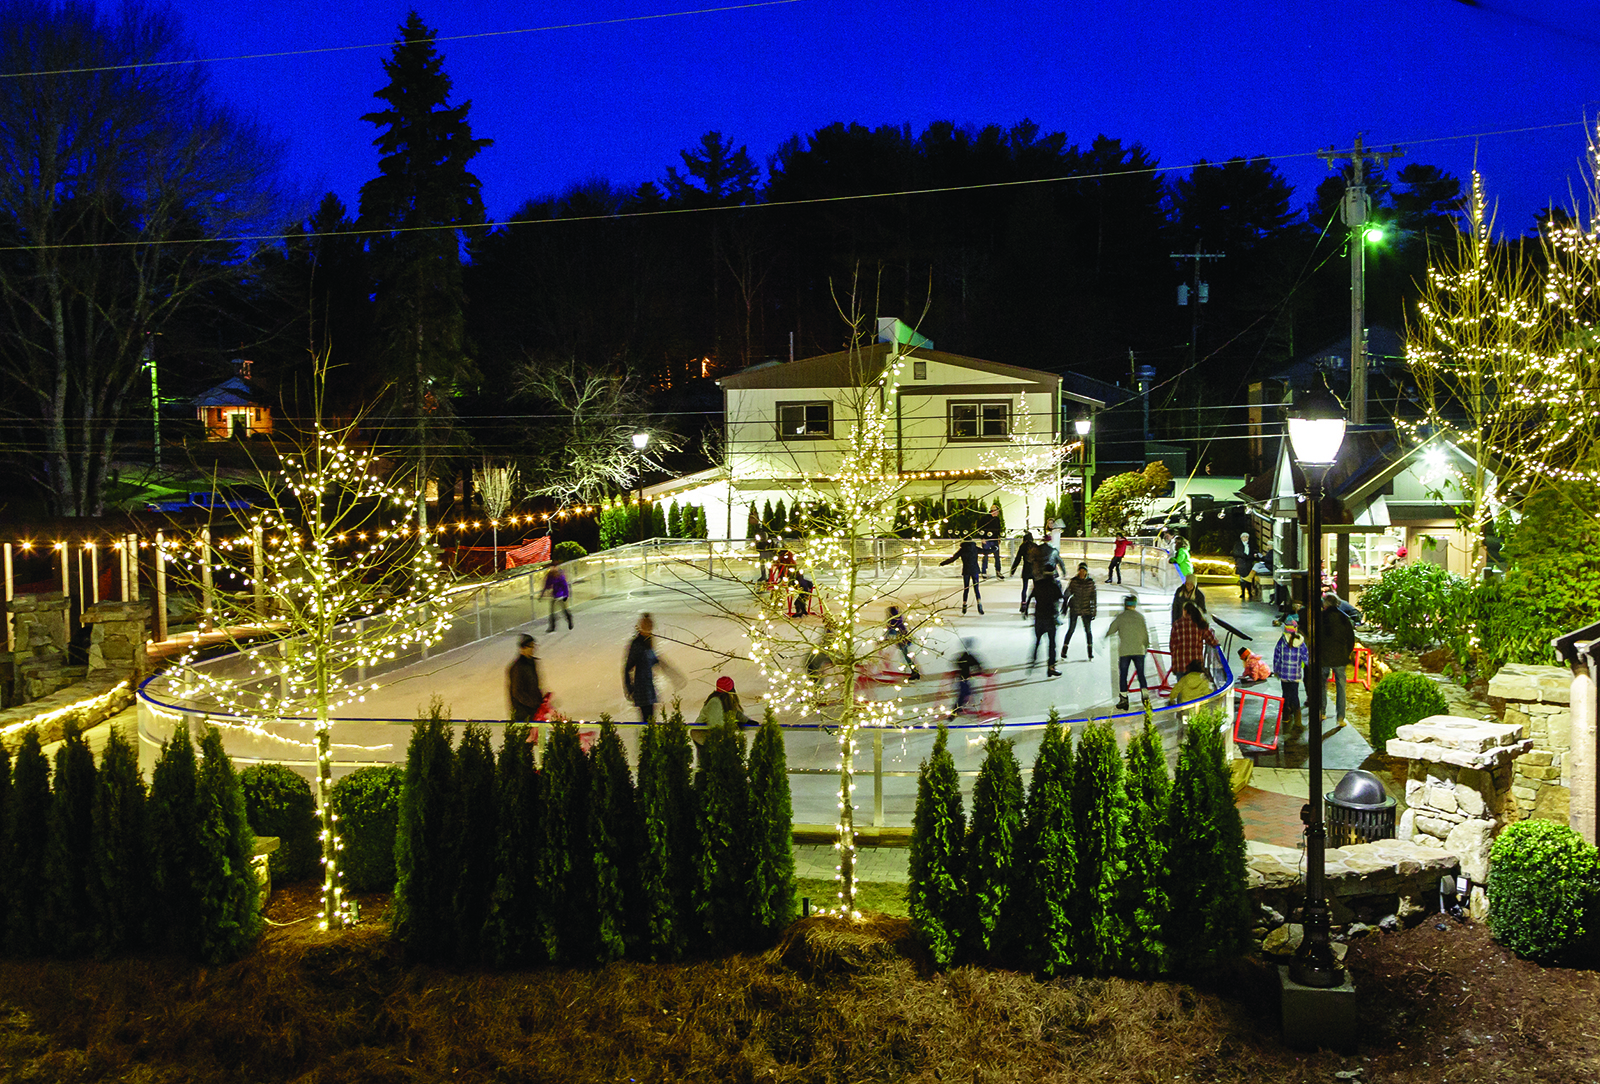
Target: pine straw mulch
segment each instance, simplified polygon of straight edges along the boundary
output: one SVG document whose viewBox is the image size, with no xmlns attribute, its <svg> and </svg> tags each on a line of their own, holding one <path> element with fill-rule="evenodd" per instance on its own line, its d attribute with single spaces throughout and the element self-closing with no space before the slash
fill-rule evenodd
<svg viewBox="0 0 1600 1084">
<path fill-rule="evenodd" d="M 594 971 L 541 970 L 503 974 L 405 966 L 395 957 L 377 919 L 383 899 L 367 899 L 368 926 L 330 937 L 307 922 L 272 928 L 249 960 L 213 970 L 155 956 L 107 962 L 0 962 L 0 1079 L 11 1081 L 315 1081 L 782 1082 L 929 1081 L 1330 1082 L 1540 1081 L 1562 1084 L 1600 1080 L 1600 978 L 1593 972 L 1537 967 L 1500 950 L 1479 927 L 1426 923 L 1410 931 L 1358 941 L 1349 955 L 1362 1001 L 1364 1044 L 1356 1054 L 1294 1052 L 1278 1041 L 1273 971 L 1253 960 L 1197 984 L 1072 978 L 1045 982 L 1015 972 L 969 968 L 933 973 L 915 947 L 904 919 L 876 917 L 853 927 L 818 917 L 795 924 L 774 949 L 673 966 L 621 963 Z M 298 887 L 275 896 L 268 915 L 281 923 L 315 910 L 314 893 Z"/>
</svg>

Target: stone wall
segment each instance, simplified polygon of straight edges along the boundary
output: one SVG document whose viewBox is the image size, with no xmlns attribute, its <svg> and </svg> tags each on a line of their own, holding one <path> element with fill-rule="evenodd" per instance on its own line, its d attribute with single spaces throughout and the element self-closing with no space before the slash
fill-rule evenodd
<svg viewBox="0 0 1600 1084">
<path fill-rule="evenodd" d="M 137 680 L 148 673 L 146 649 L 151 608 L 148 603 L 136 601 L 101 602 L 87 607 L 80 618 L 81 623 L 91 627 L 87 669 L 89 673 L 105 670 L 128 672 Z"/>
<path fill-rule="evenodd" d="M 67 666 L 69 602 L 61 592 L 17 596 L 6 606 L 13 619 L 15 647 L 8 657 L 11 664 L 11 703 L 16 704 L 37 700 L 82 679 L 86 673 L 85 668 Z"/>
<path fill-rule="evenodd" d="M 148 671 L 145 647 L 150 605 L 138 602 L 104 602 L 87 607 L 80 620 L 91 627 L 89 657 L 87 667 L 65 667 L 67 601 L 58 593 L 51 596 L 22 596 L 12 602 L 12 612 L 18 617 L 17 634 L 18 651 L 13 653 L 18 681 L 28 695 L 0 712 L 0 742 L 15 749 L 28 729 L 36 729 L 45 744 L 63 737 L 68 727 L 87 729 L 126 709 L 134 700 L 133 688 Z"/>
<path fill-rule="evenodd" d="M 1569 772 L 1572 742 L 1570 708 L 1572 673 L 1566 668 L 1554 666 L 1507 664 L 1489 682 L 1490 703 L 1507 724 L 1519 725 L 1532 744 L 1531 751 L 1517 761 L 1512 790 L 1516 805 L 1515 820 L 1535 816 L 1567 823 L 1571 782 Z"/>
</svg>

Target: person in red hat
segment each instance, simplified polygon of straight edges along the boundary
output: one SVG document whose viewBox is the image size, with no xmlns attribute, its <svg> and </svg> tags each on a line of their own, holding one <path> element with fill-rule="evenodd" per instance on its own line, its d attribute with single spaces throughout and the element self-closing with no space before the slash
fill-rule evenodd
<svg viewBox="0 0 1600 1084">
<path fill-rule="evenodd" d="M 695 722 L 695 727 L 707 727 L 727 723 L 739 726 L 755 725 L 743 710 L 732 678 L 724 674 L 717 679 L 715 689 L 707 698 Z M 702 736 L 697 734 L 697 740 Z"/>
</svg>

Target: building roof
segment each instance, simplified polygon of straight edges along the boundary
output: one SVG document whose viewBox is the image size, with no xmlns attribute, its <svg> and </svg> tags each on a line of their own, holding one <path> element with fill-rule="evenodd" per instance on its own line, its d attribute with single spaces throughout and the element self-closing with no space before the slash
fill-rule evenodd
<svg viewBox="0 0 1600 1084">
<path fill-rule="evenodd" d="M 1301 355 L 1283 369 L 1272 374 L 1271 378 L 1294 388 L 1302 388 L 1311 385 L 1317 373 L 1337 374 L 1337 381 L 1330 379 L 1336 390 L 1348 388 L 1351 338 L 1347 336 Z M 1375 324 L 1367 329 L 1367 344 L 1364 354 L 1370 372 L 1403 371 L 1405 352 L 1403 336 L 1392 328 Z"/>
<path fill-rule="evenodd" d="M 762 389 L 858 387 L 871 381 L 883 372 L 895 344 L 878 343 L 856 350 L 849 350 L 781 363 L 763 363 L 722 378 L 717 382 L 726 389 Z M 980 371 L 1017 381 L 1059 388 L 1063 378 L 1051 373 L 924 348 L 904 349 L 906 356 Z M 1102 401 L 1066 392 L 1073 400 L 1096 406 L 1104 405 Z"/>
<path fill-rule="evenodd" d="M 263 391 L 241 377 L 233 376 L 195 395 L 193 402 L 196 407 L 229 407 L 258 406 L 267 401 L 267 396 Z"/>
</svg>

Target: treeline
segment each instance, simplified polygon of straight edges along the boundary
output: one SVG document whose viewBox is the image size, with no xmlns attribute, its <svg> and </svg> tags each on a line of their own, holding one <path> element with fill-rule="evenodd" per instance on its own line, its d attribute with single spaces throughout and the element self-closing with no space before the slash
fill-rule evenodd
<svg viewBox="0 0 1600 1084">
<path fill-rule="evenodd" d="M 247 823 L 241 787 L 215 727 L 207 727 L 197 749 L 182 723 L 157 760 L 148 793 L 140 777 L 136 751 L 120 733 L 112 732 L 98 765 L 80 731 L 69 732 L 56 755 L 53 774 L 35 730 L 26 733 L 14 759 L 0 746 L 0 929 L 6 954 L 19 957 L 108 955 L 147 948 L 179 952 L 210 964 L 232 961 L 246 953 L 260 932 L 259 890 L 252 863 L 255 837 Z"/>
<path fill-rule="evenodd" d="M 1068 973 L 1150 975 L 1198 969 L 1243 953 L 1249 946 L 1244 834 L 1230 787 L 1218 714 L 1203 711 L 1185 729 L 1175 776 L 1169 779 L 1160 736 L 1149 718 L 1121 755 L 1110 723 L 1090 723 L 1074 747 L 1070 730 L 1052 719 L 1045 731 L 1026 795 L 1011 740 L 991 734 L 974 791 L 970 826 L 964 812 L 959 781 L 943 728 L 919 775 L 910 860 L 909 910 L 916 935 L 940 967 L 965 962 L 1022 966 L 1046 975 Z"/>
<path fill-rule="evenodd" d="M 449 721 L 438 704 L 415 726 L 408 751 L 395 851 L 398 878 L 392 912 L 393 935 L 409 960 L 503 967 L 537 964 L 592 965 L 623 958 L 671 962 L 694 952 L 766 945 L 792 918 L 794 883 L 790 836 L 792 815 L 782 735 L 770 712 L 747 750 L 737 727 L 711 727 L 694 768 L 694 752 L 681 713 L 641 732 L 638 779 L 634 780 L 617 728 L 607 719 L 587 752 L 574 723 L 555 723 L 537 769 L 528 726 L 508 725 L 497 757 L 486 728 L 469 724 L 452 746 Z"/>
<path fill-rule="evenodd" d="M 603 507 L 597 518 L 599 548 L 603 549 L 649 538 L 690 539 L 708 538 L 709 528 L 703 507 L 689 504 L 680 505 L 677 500 L 665 503 L 658 501 L 645 506 L 642 512 L 638 503 L 609 504 Z"/>
</svg>

